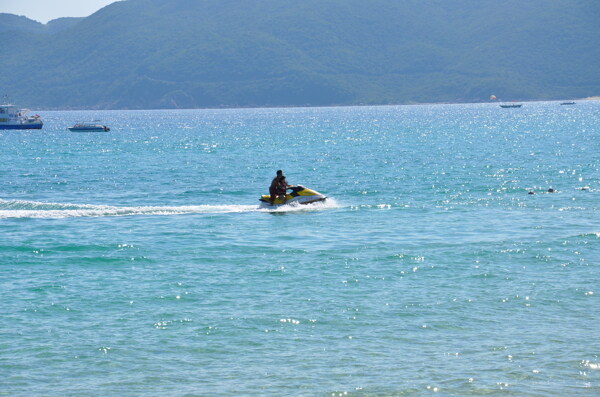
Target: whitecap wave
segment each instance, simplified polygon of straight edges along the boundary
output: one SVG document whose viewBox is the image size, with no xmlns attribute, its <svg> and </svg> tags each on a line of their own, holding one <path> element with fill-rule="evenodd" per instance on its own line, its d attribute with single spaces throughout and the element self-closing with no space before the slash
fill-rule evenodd
<svg viewBox="0 0 600 397">
<path fill-rule="evenodd" d="M 0 219 L 15 218 L 60 218 L 83 217 L 129 216 L 150 215 L 208 214 L 254 212 L 290 212 L 318 210 L 334 208 L 338 207 L 337 203 L 333 200 L 305 205 L 294 203 L 273 208 L 259 205 L 199 205 L 177 206 L 138 206 L 128 207 L 64 203 L 54 203 L 18 200 L 0 200 Z"/>
</svg>

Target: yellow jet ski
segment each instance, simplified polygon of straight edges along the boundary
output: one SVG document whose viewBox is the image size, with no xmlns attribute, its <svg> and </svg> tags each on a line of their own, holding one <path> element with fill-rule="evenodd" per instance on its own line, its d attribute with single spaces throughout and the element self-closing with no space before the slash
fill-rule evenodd
<svg viewBox="0 0 600 397">
<path fill-rule="evenodd" d="M 286 193 L 286 199 L 285 204 L 295 203 L 304 204 L 308 204 L 312 203 L 326 200 L 326 196 L 325 196 L 320 193 L 310 189 L 304 187 L 300 185 L 293 186 L 289 186 L 287 189 L 292 191 Z M 264 203 L 270 204 L 270 195 L 262 195 L 259 200 Z M 279 205 L 284 204 L 281 198 L 277 197 L 274 202 L 274 205 Z"/>
</svg>

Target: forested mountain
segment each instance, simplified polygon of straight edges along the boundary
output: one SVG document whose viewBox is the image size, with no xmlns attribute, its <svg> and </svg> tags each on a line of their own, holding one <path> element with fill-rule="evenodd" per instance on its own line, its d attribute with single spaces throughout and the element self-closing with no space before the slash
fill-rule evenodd
<svg viewBox="0 0 600 397">
<path fill-rule="evenodd" d="M 0 13 L 0 32 L 6 32 L 4 31 L 14 32 L 54 33 L 69 28 L 85 18 L 60 18 L 53 20 L 46 24 L 42 24 L 38 22 L 29 19 L 23 16 L 18 16 L 4 13 Z"/>
<path fill-rule="evenodd" d="M 594 0 L 368 0 L 126 0 L 111 4 L 86 18 L 57 20 L 46 25 L 7 14 L 0 15 L 0 41 L 4 44 L 0 65 L 0 94 L 9 94 L 14 102 L 37 108 L 143 108 L 413 103 L 418 102 L 484 101 L 492 94 L 503 100 L 577 98 L 600 94 L 600 1 Z"/>
</svg>

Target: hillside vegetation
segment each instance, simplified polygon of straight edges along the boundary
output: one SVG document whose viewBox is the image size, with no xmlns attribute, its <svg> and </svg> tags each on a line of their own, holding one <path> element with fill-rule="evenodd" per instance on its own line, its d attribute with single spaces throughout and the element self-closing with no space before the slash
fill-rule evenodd
<svg viewBox="0 0 600 397">
<path fill-rule="evenodd" d="M 4 45 L 0 67 L 0 93 L 9 95 L 16 102 L 36 108 L 170 108 L 412 103 L 431 102 L 485 101 L 492 94 L 503 100 L 551 99 L 587 97 L 600 93 L 600 2 L 596 0 L 503 0 L 301 0 L 128 0 L 114 3 L 85 18 L 65 18 L 43 25 L 22 17 L 0 14 L 0 39 Z"/>
</svg>

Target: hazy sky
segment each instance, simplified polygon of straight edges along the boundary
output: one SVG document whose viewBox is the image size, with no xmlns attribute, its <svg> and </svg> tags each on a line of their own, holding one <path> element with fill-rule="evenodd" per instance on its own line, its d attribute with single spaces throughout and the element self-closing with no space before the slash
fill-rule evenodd
<svg viewBox="0 0 600 397">
<path fill-rule="evenodd" d="M 83 17 L 88 16 L 107 5 L 115 2 L 118 0 L 0 0 L 0 13 L 7 13 L 19 15 L 23 15 L 31 19 L 44 23 L 50 20 L 62 17 Z"/>
</svg>

